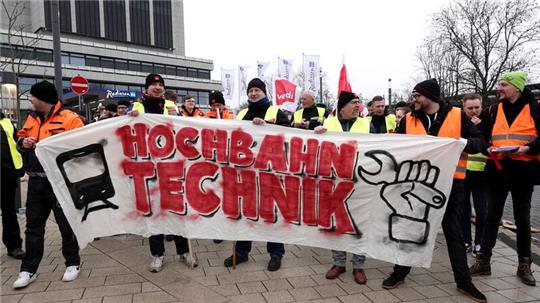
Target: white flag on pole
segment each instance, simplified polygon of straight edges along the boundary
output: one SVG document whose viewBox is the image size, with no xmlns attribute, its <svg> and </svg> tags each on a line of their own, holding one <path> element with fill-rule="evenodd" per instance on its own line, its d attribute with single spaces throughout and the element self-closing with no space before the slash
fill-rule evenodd
<svg viewBox="0 0 540 303">
<path fill-rule="evenodd" d="M 293 60 L 291 59 L 278 58 L 278 77 L 286 79 L 292 82 L 294 77 L 293 72 Z"/>
<path fill-rule="evenodd" d="M 318 96 L 320 88 L 320 64 L 319 60 L 320 56 L 316 55 L 303 55 L 303 60 L 304 82 L 304 89 L 314 91 Z"/>
<path fill-rule="evenodd" d="M 248 71 L 248 66 L 246 65 L 239 65 L 238 68 L 238 79 L 239 95 L 245 94 L 246 90 L 247 91 L 248 78 L 247 69 Z"/>
<path fill-rule="evenodd" d="M 234 75 L 235 73 L 235 69 L 222 69 L 222 77 L 223 93 L 225 100 L 229 100 L 229 101 L 233 100 L 234 89 L 235 85 L 235 79 Z"/>
<path fill-rule="evenodd" d="M 272 62 L 265 62 L 257 61 L 257 74 L 260 79 L 261 79 L 265 78 L 266 74 L 265 74 L 268 68 L 271 63 Z"/>
</svg>

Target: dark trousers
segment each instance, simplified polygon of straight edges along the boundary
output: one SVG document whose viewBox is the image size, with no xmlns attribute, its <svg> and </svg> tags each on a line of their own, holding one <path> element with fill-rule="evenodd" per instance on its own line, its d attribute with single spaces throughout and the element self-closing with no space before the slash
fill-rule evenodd
<svg viewBox="0 0 540 303">
<path fill-rule="evenodd" d="M 442 225 L 443 231 L 446 239 L 449 257 L 454 275 L 454 279 L 457 285 L 464 285 L 470 283 L 471 279 L 467 261 L 466 251 L 462 236 L 462 230 L 461 223 L 463 220 L 464 190 L 464 184 L 463 180 L 458 180 L 454 179 L 453 185 L 446 210 L 443 218 Z M 412 267 L 398 265 L 394 265 L 394 272 L 399 278 L 403 279 L 407 276 Z"/>
<path fill-rule="evenodd" d="M 475 224 L 476 228 L 474 244 L 476 245 L 480 245 L 487 217 L 487 204 L 485 196 L 486 184 L 484 171 L 473 171 L 467 170 L 466 174 L 465 185 L 464 219 L 462 225 L 464 242 L 468 244 L 472 243 L 471 234 L 471 224 L 470 220 L 471 216 L 471 193 L 473 200 L 476 216 L 476 220 Z"/>
<path fill-rule="evenodd" d="M 21 271 L 36 273 L 43 256 L 45 228 L 47 220 L 52 210 L 60 231 L 62 239 L 62 253 L 65 259 L 65 266 L 79 266 L 80 262 L 79 249 L 77 240 L 57 200 L 49 181 L 45 178 L 37 177 L 29 177 L 26 209 L 26 255 L 23 260 L 21 266 Z"/>
<path fill-rule="evenodd" d="M 165 247 L 164 240 L 165 236 L 163 234 L 150 236 L 149 241 L 150 249 L 152 256 L 163 256 L 165 251 Z M 189 252 L 188 240 L 181 236 L 173 236 L 176 248 L 177 255 L 181 255 L 185 253 Z"/>
<path fill-rule="evenodd" d="M 281 257 L 285 254 L 284 243 L 267 242 L 267 251 L 270 255 L 272 257 Z M 243 257 L 247 257 L 252 247 L 252 241 L 237 241 L 236 246 L 236 254 Z"/>
<path fill-rule="evenodd" d="M 1 196 L 2 228 L 2 240 L 8 251 L 22 247 L 22 240 L 20 236 L 20 228 L 18 223 L 15 205 L 16 190 L 18 185 L 17 181 L 18 177 L 14 176 L 10 176 L 2 171 L 1 182 Z"/>
<path fill-rule="evenodd" d="M 499 224 L 502 217 L 507 196 L 510 191 L 512 198 L 513 208 L 515 224 L 517 228 L 517 251 L 520 258 L 526 257 L 531 258 L 531 252 L 530 212 L 533 187 L 531 180 L 532 176 L 528 171 L 531 165 L 525 161 L 506 160 L 500 162 L 504 170 L 498 170 L 493 163 L 493 161 L 489 161 L 486 167 L 487 187 L 488 212 L 486 225 L 481 246 L 481 252 L 490 256 L 493 248 L 497 239 Z"/>
</svg>

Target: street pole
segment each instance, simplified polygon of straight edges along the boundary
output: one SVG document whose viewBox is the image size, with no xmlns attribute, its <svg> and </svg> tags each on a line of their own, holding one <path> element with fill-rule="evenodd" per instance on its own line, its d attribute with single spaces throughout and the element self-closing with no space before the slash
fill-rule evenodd
<svg viewBox="0 0 540 303">
<path fill-rule="evenodd" d="M 323 103 L 323 82 L 322 73 L 322 69 L 320 69 L 320 86 L 319 90 L 320 96 L 320 103 Z"/>
<path fill-rule="evenodd" d="M 61 54 L 60 33 L 60 21 L 59 0 L 51 0 L 51 17 L 53 40 L 53 55 L 55 82 L 55 86 L 59 95 L 61 99 L 63 95 L 62 78 Z"/>
<path fill-rule="evenodd" d="M 388 81 L 389 88 L 388 89 L 388 96 L 389 104 L 391 107 L 392 103 L 392 99 L 391 84 L 391 78 L 389 78 Z"/>
</svg>

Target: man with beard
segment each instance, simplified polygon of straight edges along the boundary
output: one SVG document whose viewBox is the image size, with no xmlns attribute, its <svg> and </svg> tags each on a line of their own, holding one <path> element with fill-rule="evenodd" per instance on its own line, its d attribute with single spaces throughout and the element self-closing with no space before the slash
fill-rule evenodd
<svg viewBox="0 0 540 303">
<path fill-rule="evenodd" d="M 457 139 L 462 138 L 468 139 L 464 151 L 473 154 L 485 149 L 486 145 L 481 133 L 472 123 L 461 109 L 442 103 L 440 99 L 440 87 L 435 78 L 418 83 L 414 88 L 412 95 L 414 109 L 412 113 L 408 113 L 405 118 L 401 120 L 396 132 L 404 134 L 428 135 L 453 138 Z M 446 239 L 449 257 L 458 290 L 462 291 L 472 299 L 478 302 L 486 302 L 486 297 L 476 288 L 472 282 L 467 262 L 466 250 L 462 238 L 461 224 L 463 215 L 464 195 L 464 183 L 466 167 L 466 155 L 462 155 L 456 169 L 450 195 L 442 223 L 443 231 Z M 395 264 L 393 273 L 381 283 L 384 289 L 392 289 L 402 283 L 412 268 Z"/>
<path fill-rule="evenodd" d="M 485 167 L 488 211 L 486 224 L 480 250 L 475 263 L 470 269 L 472 275 L 491 275 L 490 261 L 493 248 L 496 242 L 500 220 L 502 216 L 506 199 L 509 191 L 512 195 L 513 212 L 517 231 L 517 241 L 518 263 L 517 276 L 525 285 L 536 286 L 536 281 L 531 271 L 531 235 L 530 212 L 534 180 L 540 174 L 538 170 L 540 149 L 540 106 L 538 102 L 533 100 L 533 96 L 530 90 L 525 87 L 527 76 L 523 71 L 503 73 L 498 84 L 499 102 L 491 106 L 483 113 L 481 126 L 484 134 L 491 144 L 488 150 L 490 156 Z"/>
</svg>

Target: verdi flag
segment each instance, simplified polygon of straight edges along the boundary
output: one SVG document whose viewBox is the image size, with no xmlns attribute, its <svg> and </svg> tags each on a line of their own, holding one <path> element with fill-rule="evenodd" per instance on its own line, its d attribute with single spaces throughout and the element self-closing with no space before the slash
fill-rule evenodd
<svg viewBox="0 0 540 303">
<path fill-rule="evenodd" d="M 309 90 L 315 92 L 318 96 L 320 88 L 320 70 L 319 55 L 303 55 L 304 88 L 304 89 Z"/>
<path fill-rule="evenodd" d="M 293 76 L 294 78 L 293 71 L 293 60 L 291 59 L 278 58 L 278 77 L 286 79 L 290 81 L 293 81 Z"/>
<path fill-rule="evenodd" d="M 274 82 L 275 97 L 274 106 L 280 106 L 281 108 L 290 112 L 294 112 L 297 108 L 299 95 L 297 92 L 298 86 L 294 83 L 286 79 L 276 79 Z"/>
</svg>

